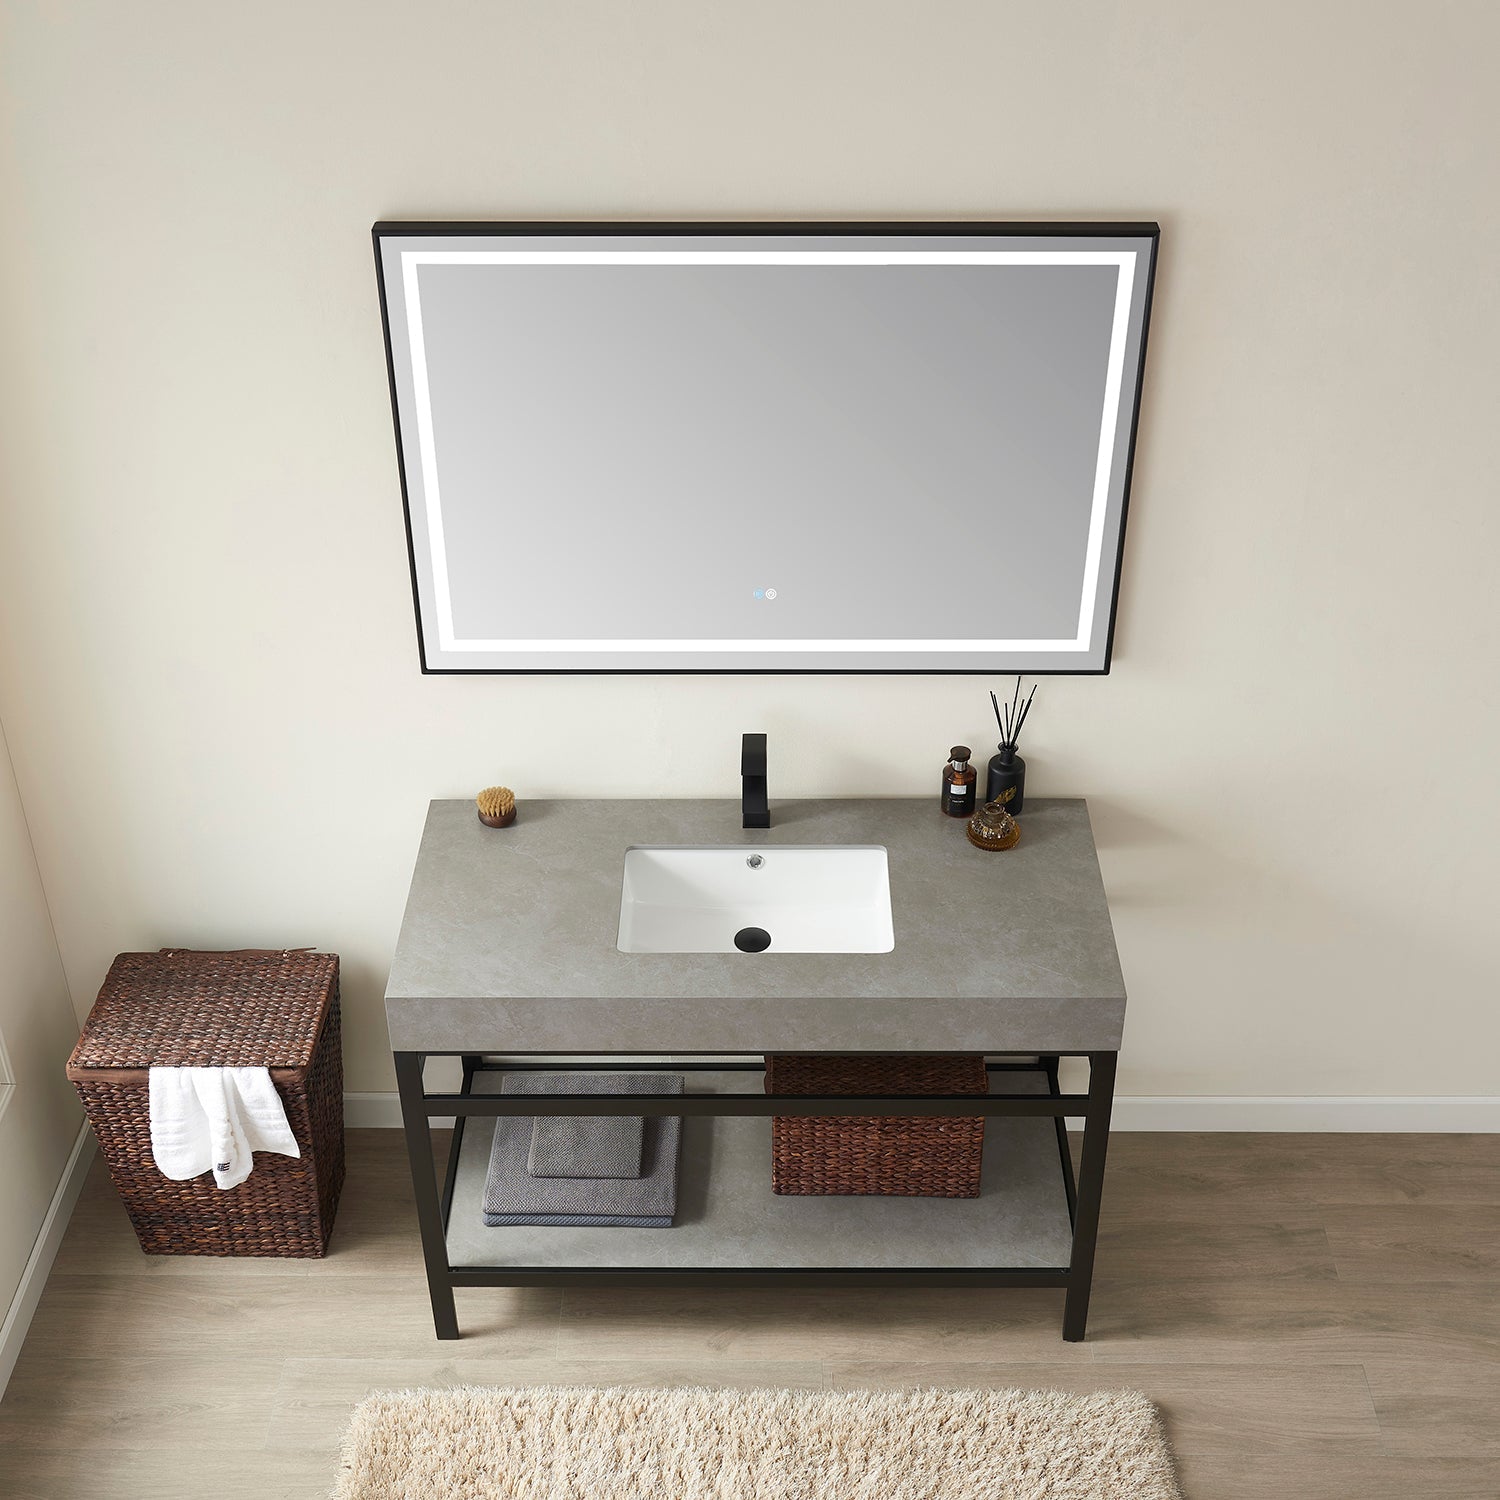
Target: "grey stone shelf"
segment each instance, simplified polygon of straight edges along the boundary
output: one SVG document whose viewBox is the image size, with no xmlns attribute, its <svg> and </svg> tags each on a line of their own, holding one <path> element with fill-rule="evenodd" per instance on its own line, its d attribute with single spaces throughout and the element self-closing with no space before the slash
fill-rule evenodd
<svg viewBox="0 0 1500 1500">
<path fill-rule="evenodd" d="M 482 1219 L 483 1190 L 494 1128 L 494 1120 L 470 1115 L 462 1137 L 446 1240 L 451 1268 L 748 1269 L 836 1268 L 893 1270 L 964 1268 L 1059 1269 L 1069 1267 L 1072 1230 L 1054 1120 L 995 1116 L 987 1120 L 981 1197 L 975 1199 L 777 1196 L 771 1192 L 770 1118 L 697 1116 L 683 1118 L 677 1223 L 669 1229 L 486 1226 Z M 689 1089 L 730 1093 L 744 1090 L 745 1075 L 692 1074 Z M 1045 1094 L 1045 1081 L 1038 1072 L 998 1074 L 997 1090 Z M 475 1092 L 499 1091 L 498 1074 L 477 1077 Z"/>
</svg>

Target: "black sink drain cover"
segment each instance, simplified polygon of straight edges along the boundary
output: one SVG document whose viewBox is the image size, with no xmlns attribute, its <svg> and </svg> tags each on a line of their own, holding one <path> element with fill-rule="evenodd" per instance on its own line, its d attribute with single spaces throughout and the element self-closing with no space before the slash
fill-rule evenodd
<svg viewBox="0 0 1500 1500">
<path fill-rule="evenodd" d="M 747 927 L 737 932 L 734 938 L 734 944 L 741 952 L 760 952 L 765 950 L 771 945 L 771 935 L 760 927 Z"/>
</svg>

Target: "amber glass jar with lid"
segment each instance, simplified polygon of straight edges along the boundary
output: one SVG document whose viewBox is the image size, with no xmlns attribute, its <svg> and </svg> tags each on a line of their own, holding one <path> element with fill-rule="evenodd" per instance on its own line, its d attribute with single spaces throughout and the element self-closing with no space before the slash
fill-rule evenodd
<svg viewBox="0 0 1500 1500">
<path fill-rule="evenodd" d="M 976 811 L 967 824 L 966 833 L 969 840 L 975 847 L 988 850 L 1001 850 L 1013 847 L 1020 839 L 1020 827 L 1001 801 L 991 801 Z"/>
</svg>

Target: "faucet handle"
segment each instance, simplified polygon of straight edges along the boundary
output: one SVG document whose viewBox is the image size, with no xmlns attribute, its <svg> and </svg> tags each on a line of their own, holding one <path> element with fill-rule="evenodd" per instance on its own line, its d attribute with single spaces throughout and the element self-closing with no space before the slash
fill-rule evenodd
<svg viewBox="0 0 1500 1500">
<path fill-rule="evenodd" d="M 745 733 L 742 738 L 741 776 L 765 776 L 767 767 L 767 735 L 763 733 Z"/>
</svg>

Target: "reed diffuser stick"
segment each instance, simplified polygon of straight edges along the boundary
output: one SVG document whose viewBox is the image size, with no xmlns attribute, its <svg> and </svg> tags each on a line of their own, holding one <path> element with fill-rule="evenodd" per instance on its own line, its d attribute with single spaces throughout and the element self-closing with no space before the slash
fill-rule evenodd
<svg viewBox="0 0 1500 1500">
<path fill-rule="evenodd" d="M 1001 745 L 1009 743 L 1009 731 L 1006 719 L 1006 710 L 1003 710 L 994 691 L 992 689 L 990 694 L 1000 736 Z"/>
<path fill-rule="evenodd" d="M 993 708 L 1001 735 L 1000 748 L 1014 752 L 1021 732 L 1035 696 L 1036 688 L 1035 683 L 1024 702 L 1019 696 L 1022 679 L 1018 674 L 1011 702 L 1002 706 L 995 692 L 990 691 Z"/>
<path fill-rule="evenodd" d="M 1035 695 L 1036 687 L 1035 684 L 1030 694 L 1021 707 L 1019 718 L 1015 724 L 1012 737 L 1013 745 L 1018 736 L 1025 722 Z"/>
</svg>

